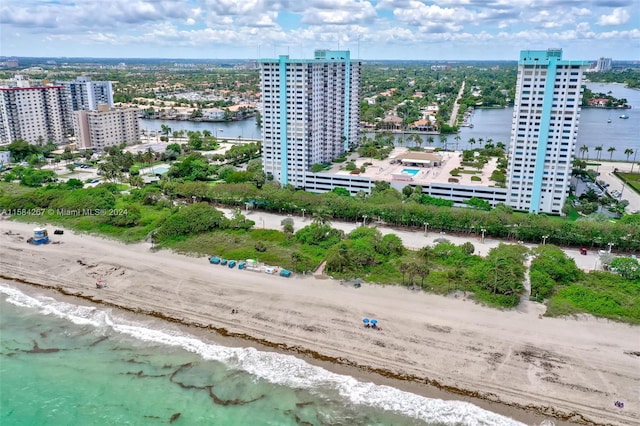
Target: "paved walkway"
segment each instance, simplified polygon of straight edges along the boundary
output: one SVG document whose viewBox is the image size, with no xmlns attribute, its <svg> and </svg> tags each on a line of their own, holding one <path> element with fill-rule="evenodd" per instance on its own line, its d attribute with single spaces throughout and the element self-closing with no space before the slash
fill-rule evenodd
<svg viewBox="0 0 640 426">
<path fill-rule="evenodd" d="M 459 236 L 446 233 L 428 231 L 426 235 L 423 229 L 402 230 L 386 226 L 376 225 L 383 235 L 390 234 L 396 234 L 402 241 L 406 248 L 416 250 L 428 245 L 434 245 L 436 239 L 444 238 L 457 245 L 470 241 L 474 246 L 476 255 L 486 256 L 491 248 L 497 247 L 501 243 L 515 243 L 488 238 L 483 239 L 479 236 Z M 304 217 L 282 215 L 250 210 L 242 213 L 255 222 L 254 228 L 258 229 L 262 228 L 282 230 L 281 221 L 288 216 L 294 220 L 294 232 L 311 223 L 312 219 L 308 214 Z M 587 255 L 580 255 L 579 249 L 563 248 L 567 256 L 574 259 L 578 267 L 586 271 L 594 270 L 599 268 L 599 257 L 596 250 L 589 250 Z M 333 221 L 330 226 L 348 233 L 363 223 Z M 230 217 L 234 209 L 218 208 Z M 530 248 L 537 247 L 537 244 L 523 244 Z M 372 226 L 367 221 L 366 226 Z"/>
</svg>

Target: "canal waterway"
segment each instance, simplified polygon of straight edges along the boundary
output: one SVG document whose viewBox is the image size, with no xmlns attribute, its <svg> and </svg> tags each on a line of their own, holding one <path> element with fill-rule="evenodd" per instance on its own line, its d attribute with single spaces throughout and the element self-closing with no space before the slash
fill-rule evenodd
<svg viewBox="0 0 640 426">
<path fill-rule="evenodd" d="M 598 157 L 594 147 L 603 146 L 600 156 L 604 160 L 628 160 L 624 151 L 630 149 L 636 153 L 640 152 L 640 91 L 627 88 L 620 84 L 587 83 L 587 87 L 594 92 L 608 93 L 617 98 L 626 98 L 631 109 L 620 110 L 592 108 L 582 108 L 576 150 L 581 157 L 579 150 L 583 145 L 589 148 L 586 157 L 594 159 Z M 509 144 L 513 112 L 513 107 L 501 109 L 477 109 L 473 114 L 470 121 L 474 127 L 462 127 L 460 133 L 459 149 L 477 148 L 480 144 L 470 145 L 469 140 L 473 137 L 477 142 L 481 137 L 484 141 L 491 139 L 494 143 L 501 142 Z M 207 130 L 221 138 L 234 138 L 257 139 L 261 138 L 261 130 L 256 124 L 255 117 L 243 121 L 225 122 L 200 122 L 155 120 L 141 119 L 141 128 L 148 130 L 160 130 L 163 123 L 167 125 L 173 130 Z M 456 145 L 454 135 L 448 135 L 448 146 L 453 149 Z M 435 146 L 440 146 L 439 137 L 434 135 Z M 630 117 L 627 119 L 618 118 L 622 113 Z M 616 151 L 608 152 L 609 147 L 614 147 Z M 633 154 L 628 159 L 633 160 Z"/>
</svg>

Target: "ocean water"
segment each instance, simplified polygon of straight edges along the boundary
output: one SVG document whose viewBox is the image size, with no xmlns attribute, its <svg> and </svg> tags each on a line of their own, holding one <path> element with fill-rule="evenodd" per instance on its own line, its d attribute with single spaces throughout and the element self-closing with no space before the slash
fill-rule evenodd
<svg viewBox="0 0 640 426">
<path fill-rule="evenodd" d="M 311 365 L 292 356 L 246 348 L 227 347 L 202 340 L 155 319 L 133 321 L 107 308 L 75 305 L 32 292 L 26 293 L 6 282 L 0 282 L 0 425 L 21 425 L 185 425 L 516 425 L 520 423 L 465 402 L 430 399 L 393 388 L 364 382 Z"/>
</svg>

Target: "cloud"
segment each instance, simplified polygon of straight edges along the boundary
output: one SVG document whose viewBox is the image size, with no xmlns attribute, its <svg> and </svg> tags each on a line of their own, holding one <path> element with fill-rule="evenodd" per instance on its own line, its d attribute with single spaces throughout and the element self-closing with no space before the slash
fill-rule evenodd
<svg viewBox="0 0 640 426">
<path fill-rule="evenodd" d="M 615 8 L 610 15 L 601 15 L 598 21 L 598 24 L 603 26 L 608 25 L 619 25 L 624 24 L 628 22 L 630 18 L 629 12 L 623 8 Z"/>
<path fill-rule="evenodd" d="M 306 8 L 302 14 L 302 23 L 312 25 L 345 25 L 370 22 L 378 15 L 373 6 L 369 1 L 357 0 L 314 0 L 305 2 Z"/>
</svg>

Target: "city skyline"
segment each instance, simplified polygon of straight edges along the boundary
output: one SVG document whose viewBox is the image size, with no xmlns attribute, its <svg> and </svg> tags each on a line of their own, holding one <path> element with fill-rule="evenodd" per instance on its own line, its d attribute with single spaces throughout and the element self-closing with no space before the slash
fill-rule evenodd
<svg viewBox="0 0 640 426">
<path fill-rule="evenodd" d="M 616 0 L 524 0 L 517 2 L 502 0 L 441 0 L 433 1 L 403 0 L 307 0 L 303 6 L 292 0 L 182 0 L 166 1 L 116 0 L 107 3 L 94 1 L 76 2 L 66 0 L 30 1 L 7 0 L 0 9 L 0 56 L 17 56 L 121 58 L 248 59 L 275 57 L 284 53 L 296 58 L 310 57 L 317 48 L 349 50 L 356 59 L 476 60 L 480 59 L 513 60 L 521 50 L 562 47 L 567 57 L 594 60 L 603 55 L 618 60 L 632 60 L 640 57 L 640 9 L 635 2 Z"/>
</svg>

